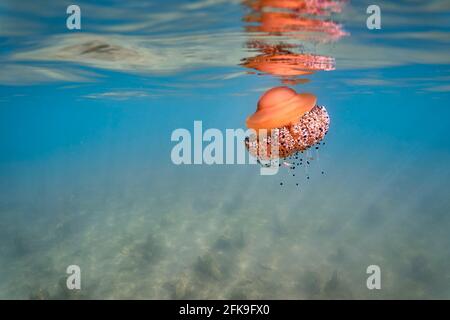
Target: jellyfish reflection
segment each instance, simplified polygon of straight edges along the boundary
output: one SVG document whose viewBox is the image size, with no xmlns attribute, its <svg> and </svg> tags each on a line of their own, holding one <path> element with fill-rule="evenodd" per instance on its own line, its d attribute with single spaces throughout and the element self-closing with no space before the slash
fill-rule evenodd
<svg viewBox="0 0 450 320">
<path fill-rule="evenodd" d="M 261 73 L 273 75 L 279 77 L 284 84 L 295 84 L 307 82 L 303 79 L 298 81 L 298 77 L 308 75 L 320 70 L 330 71 L 335 69 L 334 58 L 316 54 L 304 52 L 303 45 L 307 42 L 329 42 L 337 40 L 348 33 L 343 31 L 341 25 L 327 18 L 333 13 L 340 12 L 344 1 L 328 0 L 248 0 L 243 2 L 252 11 L 243 18 L 247 25 L 245 30 L 251 34 L 255 34 L 256 39 L 247 43 L 247 48 L 259 51 L 259 55 L 242 59 L 241 65 L 247 68 L 251 68 Z M 275 44 L 270 42 L 278 37 L 282 37 L 283 41 Z M 297 53 L 293 51 L 299 47 L 303 52 Z M 293 40 L 296 44 L 288 43 L 287 40 Z"/>
<path fill-rule="evenodd" d="M 307 41 L 329 42 L 337 40 L 348 33 L 343 31 L 341 25 L 331 20 L 322 18 L 330 16 L 333 13 L 340 12 L 344 2 L 335 0 L 323 1 L 315 1 L 299 0 L 295 1 L 275 0 L 266 1 L 262 0 L 255 0 L 251 1 L 244 1 L 245 5 L 253 10 L 243 18 L 249 24 L 245 27 L 247 32 L 261 32 L 269 34 L 273 36 L 281 36 L 289 34 L 289 37 Z"/>
<path fill-rule="evenodd" d="M 299 54 L 294 53 L 284 48 L 280 45 L 275 46 L 271 46 L 270 49 L 266 48 L 261 49 L 264 53 L 260 55 L 243 59 L 242 65 L 245 67 L 254 69 L 260 72 L 269 74 L 280 77 L 285 84 L 287 84 L 289 80 L 293 80 L 298 76 L 310 75 L 316 71 L 321 70 L 329 71 L 335 69 L 335 63 L 333 58 L 331 57 L 305 53 Z"/>
</svg>

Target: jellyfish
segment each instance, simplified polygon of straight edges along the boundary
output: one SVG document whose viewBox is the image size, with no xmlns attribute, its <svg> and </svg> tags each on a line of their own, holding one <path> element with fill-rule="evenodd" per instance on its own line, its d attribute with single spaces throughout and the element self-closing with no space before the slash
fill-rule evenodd
<svg viewBox="0 0 450 320">
<path fill-rule="evenodd" d="M 330 120 L 326 107 L 317 105 L 317 98 L 313 94 L 307 93 L 298 93 L 294 90 L 285 86 L 273 88 L 265 92 L 259 99 L 256 112 L 247 118 L 246 124 L 248 128 L 255 130 L 255 133 L 248 136 L 245 140 L 246 147 L 250 153 L 259 160 L 271 160 L 275 158 L 286 158 L 297 152 L 306 150 L 322 141 L 329 129 Z M 259 135 L 259 130 L 265 129 L 269 134 L 263 135 Z"/>
</svg>

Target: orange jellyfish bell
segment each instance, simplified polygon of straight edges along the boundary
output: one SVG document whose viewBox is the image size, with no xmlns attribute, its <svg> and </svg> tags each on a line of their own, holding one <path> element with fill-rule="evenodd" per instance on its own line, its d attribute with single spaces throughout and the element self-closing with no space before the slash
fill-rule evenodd
<svg viewBox="0 0 450 320">
<path fill-rule="evenodd" d="M 297 94 L 294 90 L 287 87 L 276 87 L 265 92 L 258 102 L 257 111 L 247 119 L 247 127 L 257 130 L 260 129 L 272 129 L 285 126 L 297 122 L 301 116 L 312 109 L 316 104 L 317 98 L 312 94 L 307 93 Z"/>
<path fill-rule="evenodd" d="M 305 93 L 298 94 L 296 91 L 287 87 L 275 87 L 264 93 L 259 100 L 256 112 L 247 118 L 246 122 L 248 127 L 257 131 L 264 129 L 270 131 L 272 135 L 275 135 L 278 141 L 273 143 L 271 134 L 262 138 L 257 135 L 252 135 L 246 138 L 245 144 L 251 154 L 260 159 L 266 160 L 276 157 L 284 158 L 296 152 L 305 150 L 323 139 L 329 128 L 329 117 L 325 107 L 316 106 L 317 99 L 313 94 Z M 272 149 L 275 145 L 278 149 L 277 155 Z"/>
</svg>

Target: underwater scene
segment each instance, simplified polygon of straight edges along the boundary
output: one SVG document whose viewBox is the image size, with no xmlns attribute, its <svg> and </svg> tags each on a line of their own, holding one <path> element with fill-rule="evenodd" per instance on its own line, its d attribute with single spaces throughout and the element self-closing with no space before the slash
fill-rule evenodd
<svg viewBox="0 0 450 320">
<path fill-rule="evenodd" d="M 445 0 L 354 1 L 336 0 L 246 0 L 100 1 L 0 0 L 0 299 L 450 299 L 450 2 Z"/>
</svg>

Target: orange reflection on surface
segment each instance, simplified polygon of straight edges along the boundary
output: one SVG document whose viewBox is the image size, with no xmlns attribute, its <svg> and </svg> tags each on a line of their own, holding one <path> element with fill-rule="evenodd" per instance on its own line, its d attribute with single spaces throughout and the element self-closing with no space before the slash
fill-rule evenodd
<svg viewBox="0 0 450 320">
<path fill-rule="evenodd" d="M 282 77 L 293 76 L 298 76 L 311 74 L 315 71 L 320 70 L 325 70 L 327 71 L 334 70 L 334 59 L 330 57 L 311 54 L 297 54 L 287 51 L 277 53 L 265 54 L 243 59 L 242 65 L 248 68 L 251 68 L 261 72 L 268 73 L 273 75 Z"/>
<path fill-rule="evenodd" d="M 295 13 L 275 12 L 263 12 L 258 14 L 248 15 L 244 20 L 247 22 L 256 22 L 257 25 L 246 26 L 246 31 L 251 32 L 266 32 L 266 33 L 283 35 L 285 33 L 290 33 L 297 32 L 300 34 L 293 35 L 291 36 L 306 40 L 313 40 L 326 42 L 337 40 L 346 34 L 342 29 L 341 25 L 331 21 L 326 21 L 318 19 L 308 18 Z M 322 33 L 322 35 L 314 35 L 314 33 Z"/>
<path fill-rule="evenodd" d="M 344 1 L 332 0 L 248 0 L 243 3 L 253 11 L 245 17 L 244 21 L 256 24 L 245 26 L 248 33 L 257 32 L 268 33 L 268 36 L 283 36 L 289 39 L 319 42 L 325 42 L 338 39 L 346 34 L 342 29 L 340 25 L 330 20 L 322 20 L 323 16 L 328 16 L 334 12 L 340 12 Z M 300 45 L 281 43 L 274 45 L 264 42 L 264 38 L 257 41 L 250 41 L 247 47 L 261 51 L 259 55 L 243 59 L 241 65 L 259 72 L 281 77 L 282 83 L 294 85 L 308 81 L 296 77 L 309 75 L 319 70 L 331 71 L 335 68 L 334 58 L 310 53 L 296 53 L 292 50 Z"/>
<path fill-rule="evenodd" d="M 341 25 L 328 19 L 324 21 L 323 17 L 327 17 L 332 13 L 341 12 L 344 1 L 332 0 L 250 0 L 243 3 L 253 10 L 251 13 L 244 17 L 244 21 L 248 23 L 253 23 L 256 25 L 248 25 L 245 31 L 252 32 L 264 32 L 273 35 L 284 35 L 287 33 L 297 33 L 289 36 L 305 40 L 312 40 L 328 42 L 337 40 L 347 34 L 342 29 Z"/>
<path fill-rule="evenodd" d="M 342 7 L 345 1 L 328 0 L 246 0 L 242 2 L 250 8 L 255 11 L 260 11 L 266 8 L 287 9 L 293 11 L 300 12 L 305 14 L 318 15 L 328 15 L 332 13 L 342 12 Z"/>
</svg>

